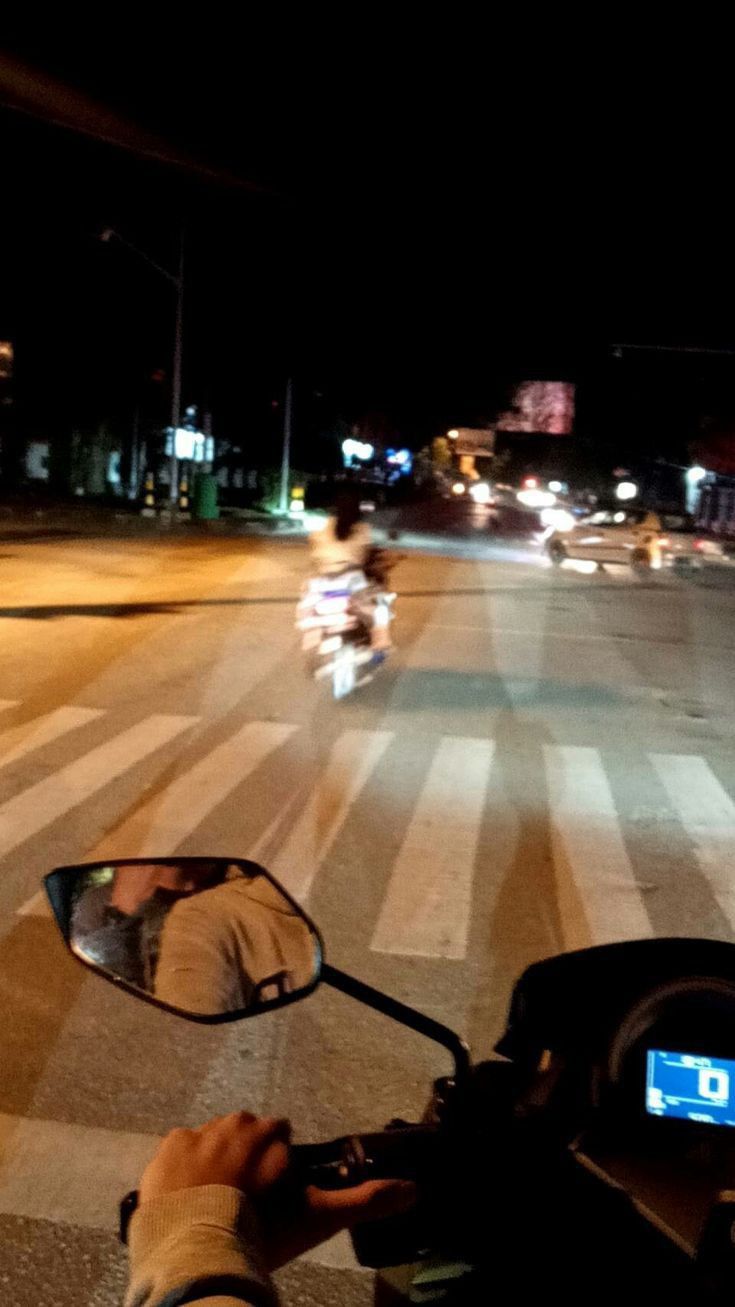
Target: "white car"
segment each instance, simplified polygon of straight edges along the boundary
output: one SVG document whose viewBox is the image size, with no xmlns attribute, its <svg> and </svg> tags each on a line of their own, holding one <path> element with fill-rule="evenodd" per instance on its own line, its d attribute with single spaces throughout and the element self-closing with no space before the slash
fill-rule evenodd
<svg viewBox="0 0 735 1307">
<path fill-rule="evenodd" d="M 685 515 L 661 514 L 643 509 L 628 509 L 599 510 L 575 523 L 569 530 L 551 530 L 546 540 L 547 554 L 554 564 L 560 565 L 567 559 L 591 561 L 602 567 L 606 564 L 628 564 L 637 574 L 672 566 L 700 568 L 704 556 L 722 552 L 722 547 L 713 541 L 700 539 Z"/>
</svg>

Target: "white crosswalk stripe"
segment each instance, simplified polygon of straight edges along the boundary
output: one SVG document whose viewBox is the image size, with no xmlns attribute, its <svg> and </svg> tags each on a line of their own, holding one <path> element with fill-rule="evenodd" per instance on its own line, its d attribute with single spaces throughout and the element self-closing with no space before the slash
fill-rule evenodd
<svg viewBox="0 0 735 1307">
<path fill-rule="evenodd" d="M 87 724 L 104 715 L 104 710 L 70 705 L 60 707 L 29 722 L 8 729 L 0 734 L 0 768 L 10 766 L 32 751 L 43 748 L 76 728 Z"/>
<path fill-rule="evenodd" d="M 249 722 L 171 782 L 165 790 L 140 806 L 94 848 L 85 852 L 85 859 L 100 860 L 109 858 L 166 856 L 176 851 L 179 846 L 232 791 L 255 770 L 268 755 L 285 743 L 297 727 L 267 722 Z M 19 914 L 49 916 L 50 912 L 45 893 L 41 889 L 19 908 Z"/>
<path fill-rule="evenodd" d="M 350 730 L 341 735 L 332 749 L 326 767 L 318 779 L 304 809 L 274 857 L 268 859 L 269 869 L 297 899 L 303 901 L 307 898 L 317 873 L 328 854 L 350 810 L 393 737 L 391 732 L 380 731 Z M 249 855 L 256 860 L 262 855 L 261 850 L 267 847 L 272 834 L 272 826 Z"/>
<path fill-rule="evenodd" d="M 120 1196 L 137 1186 L 142 1172 L 161 1140 L 157 1135 L 0 1114 L 0 1214 L 90 1229 L 109 1230 L 117 1226 Z M 359 1269 L 350 1243 L 345 1238 L 336 1238 L 307 1256 L 312 1262 L 343 1269 Z"/>
<path fill-rule="evenodd" d="M 197 719 L 187 716 L 154 714 L 11 798 L 0 806 L 0 857 L 4 857 L 19 845 L 88 799 L 99 790 L 187 729 Z"/>
<path fill-rule="evenodd" d="M 155 1136 L 0 1114 L 0 1213 L 94 1228 L 113 1228 L 116 1223 L 118 1203 L 122 1194 L 135 1187 L 158 1142 Z"/>
<path fill-rule="evenodd" d="M 654 754 L 651 759 L 669 800 L 692 843 L 699 864 L 726 919 L 735 930 L 735 804 L 723 788 L 704 759 L 698 756 Z"/>
<path fill-rule="evenodd" d="M 97 846 L 87 854 L 91 860 L 129 856 L 142 857 L 166 856 L 175 851 L 186 838 L 193 833 L 209 814 L 275 750 L 283 745 L 296 730 L 295 726 L 269 722 L 249 722 L 191 766 L 182 771 L 165 789 L 138 808 Z"/>
<path fill-rule="evenodd" d="M 652 929 L 623 840 L 611 791 L 598 750 L 586 747 L 544 746 L 551 824 L 551 845 L 565 948 L 570 949 L 617 940 L 651 936 Z"/>
<path fill-rule="evenodd" d="M 494 750 L 493 742 L 480 739 L 446 737 L 439 744 L 395 864 L 371 945 L 372 950 L 385 953 L 454 959 L 462 959 L 466 952 L 476 854 L 489 770 Z"/>
<path fill-rule="evenodd" d="M 495 742 L 475 737 L 438 736 L 433 744 L 426 779 L 402 810 L 403 834 L 377 914 L 370 949 L 389 955 L 459 960 L 467 954 L 475 876 L 484 854 L 479 845 L 488 788 L 494 774 Z M 626 844 L 602 757 L 594 748 L 545 745 L 543 752 L 548 794 L 549 841 L 556 886 L 556 910 L 565 949 L 652 934 L 652 927 Z M 92 849 L 80 851 L 80 857 L 97 858 L 165 856 L 192 838 L 213 812 L 276 751 L 295 738 L 301 728 L 293 724 L 253 721 L 198 757 L 196 739 L 172 781 L 138 804 Z M 262 815 L 272 820 L 248 855 L 264 862 L 295 896 L 304 901 L 394 737 L 392 731 L 353 729 L 339 734 L 320 773 L 294 797 L 299 814 L 292 821 L 288 808 Z M 12 850 L 185 731 L 197 717 L 150 716 L 0 805 L 0 857 Z M 735 930 L 735 894 L 731 871 L 735 849 L 735 805 L 702 757 L 660 754 L 650 755 L 684 839 L 688 837 L 722 911 Z M 0 732 L 0 768 L 64 737 L 104 716 L 104 710 L 70 705 Z M 39 891 L 17 911 L 26 915 L 47 914 L 45 895 Z"/>
</svg>

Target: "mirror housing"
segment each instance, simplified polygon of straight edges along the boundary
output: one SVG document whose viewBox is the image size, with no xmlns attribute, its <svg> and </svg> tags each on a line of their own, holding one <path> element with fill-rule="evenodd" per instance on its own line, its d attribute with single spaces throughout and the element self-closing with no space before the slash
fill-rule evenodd
<svg viewBox="0 0 735 1307">
<path fill-rule="evenodd" d="M 216 1023 L 238 1020 L 278 1008 L 310 994 L 320 982 L 324 951 L 318 931 L 304 912 L 263 867 L 247 860 L 223 858 L 171 858 L 99 862 L 59 868 L 45 876 L 44 885 L 55 917 L 68 948 L 81 963 L 135 996 L 194 1021 Z"/>
</svg>

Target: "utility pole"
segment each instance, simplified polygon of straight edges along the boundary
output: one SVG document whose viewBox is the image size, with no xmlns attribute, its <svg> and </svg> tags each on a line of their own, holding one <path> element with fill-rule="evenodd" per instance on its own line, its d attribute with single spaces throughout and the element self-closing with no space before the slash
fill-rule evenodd
<svg viewBox="0 0 735 1307">
<path fill-rule="evenodd" d="M 169 499 L 172 511 L 178 506 L 178 459 L 176 453 L 176 432 L 180 424 L 181 408 L 183 321 L 184 289 L 184 261 L 185 245 L 183 227 L 180 233 L 178 268 L 176 275 L 153 259 L 144 251 L 121 235 L 114 228 L 106 228 L 100 234 L 99 239 L 107 244 L 114 239 L 130 250 L 152 267 L 176 289 L 176 310 L 171 393 L 171 420 L 170 489 Z"/>
<path fill-rule="evenodd" d="M 290 455 L 292 408 L 292 392 L 293 386 L 291 377 L 287 379 L 284 410 L 281 474 L 279 504 L 279 512 L 284 515 L 288 512 L 289 495 Z"/>
<path fill-rule="evenodd" d="M 178 270 L 178 275 L 174 280 L 177 292 L 175 336 L 172 375 L 171 420 L 172 437 L 170 463 L 170 500 L 172 512 L 176 509 L 178 502 L 178 460 L 176 452 L 176 433 L 180 424 L 181 408 L 182 360 L 183 326 L 184 273 L 184 232 L 182 227 L 180 235 Z"/>
<path fill-rule="evenodd" d="M 136 403 L 133 416 L 130 451 L 130 462 L 128 482 L 128 500 L 135 500 L 139 494 L 141 476 L 140 457 L 140 404 Z"/>
</svg>

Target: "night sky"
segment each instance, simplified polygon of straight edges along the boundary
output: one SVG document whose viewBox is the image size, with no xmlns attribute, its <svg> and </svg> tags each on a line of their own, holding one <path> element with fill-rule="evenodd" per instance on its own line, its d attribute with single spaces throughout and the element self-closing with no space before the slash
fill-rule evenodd
<svg viewBox="0 0 735 1307">
<path fill-rule="evenodd" d="M 220 181 L 150 161 L 10 111 L 1 111 L 4 200 L 0 213 L 4 261 L 0 332 L 18 342 L 18 394 L 28 421 L 47 428 L 123 417 L 137 404 L 166 407 L 165 387 L 149 382 L 155 368 L 168 369 L 173 306 L 170 288 L 124 250 L 97 242 L 98 230 L 111 224 L 163 262 L 173 264 L 178 225 L 185 222 L 188 248 L 184 399 L 212 408 L 216 431 L 248 439 L 267 433 L 288 372 L 296 376 L 300 427 L 306 433 L 336 416 L 366 414 L 416 444 L 452 424 L 492 420 L 514 380 L 540 376 L 579 382 L 579 422 L 586 432 L 674 450 L 709 407 L 728 407 L 735 360 L 612 357 L 610 345 L 620 340 L 735 347 L 733 241 L 723 209 L 706 187 L 711 161 L 692 114 L 652 104 L 644 117 L 629 84 L 624 98 L 592 100 L 594 69 L 573 82 L 544 62 L 501 61 L 467 29 L 427 46 L 426 31 L 371 29 L 358 23 L 351 35 L 332 26 L 240 33 L 196 31 L 170 49 L 151 38 L 99 36 L 90 55 L 75 41 L 23 47 L 14 52 L 221 175 Z"/>
</svg>

